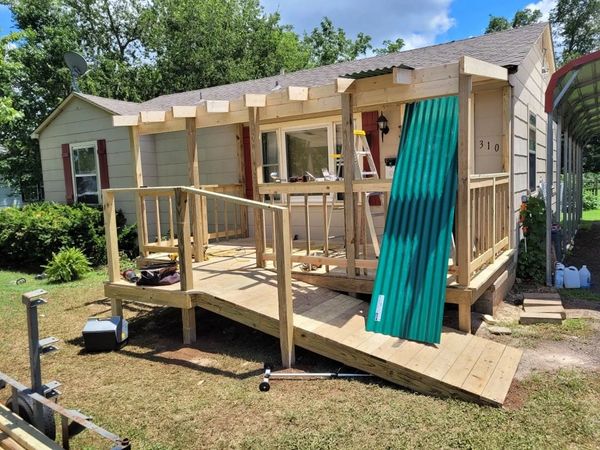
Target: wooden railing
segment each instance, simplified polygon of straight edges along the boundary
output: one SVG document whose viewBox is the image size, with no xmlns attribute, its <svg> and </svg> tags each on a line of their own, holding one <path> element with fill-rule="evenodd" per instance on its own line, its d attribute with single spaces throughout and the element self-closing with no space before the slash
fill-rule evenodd
<svg viewBox="0 0 600 450">
<path fill-rule="evenodd" d="M 343 246 L 345 240 L 343 216 L 343 201 L 336 198 L 344 192 L 344 181 L 316 181 L 314 182 L 282 183 L 268 183 L 259 185 L 259 193 L 261 201 L 282 206 L 300 217 L 302 224 L 298 227 L 304 239 L 300 240 L 303 254 L 292 254 L 292 262 L 325 267 L 327 271 L 332 266 L 344 268 L 348 266 L 347 253 L 335 251 L 332 244 L 339 243 Z M 391 180 L 376 180 L 357 180 L 353 182 L 353 189 L 359 208 L 357 212 L 355 244 L 355 267 L 364 271 L 377 269 L 377 258 L 372 249 L 372 243 L 367 231 L 366 210 L 363 206 L 368 192 L 382 192 L 386 198 L 391 188 Z M 265 219 L 266 231 L 263 237 L 265 244 L 261 248 L 276 248 L 277 234 L 267 231 L 272 228 Z M 341 221 L 336 230 L 336 235 L 332 237 L 333 211 L 339 210 Z M 273 253 L 267 251 L 260 257 L 265 261 L 275 260 Z M 315 240 L 313 230 L 318 230 L 321 236 Z"/>
<path fill-rule="evenodd" d="M 138 191 L 141 204 L 142 220 L 138 220 L 140 245 L 140 251 L 144 256 L 156 252 L 177 252 L 177 244 L 174 225 L 175 215 L 174 190 L 165 191 L 158 188 L 145 188 Z M 191 211 L 195 218 L 193 236 L 195 242 L 197 234 L 200 238 L 202 246 L 207 245 L 210 240 L 217 240 L 224 238 L 246 237 L 248 233 L 247 207 L 231 204 L 221 199 L 213 198 L 209 199 L 202 197 L 197 202 L 199 211 Z M 242 184 L 230 184 L 226 185 L 201 185 L 202 190 L 226 194 L 232 196 L 243 197 L 244 193 Z"/>
<path fill-rule="evenodd" d="M 472 237 L 469 266 L 469 279 L 486 265 L 494 262 L 497 256 L 509 247 L 509 215 L 510 207 L 509 174 L 504 173 L 497 174 L 471 175 L 469 184 L 470 194 L 471 233 Z"/>
<path fill-rule="evenodd" d="M 282 360 L 284 367 L 290 367 L 293 363 L 293 317 L 291 283 L 291 245 L 289 215 L 288 208 L 254 201 L 206 189 L 187 187 L 156 187 L 152 188 L 127 188 L 103 190 L 103 200 L 109 281 L 114 283 L 120 279 L 119 266 L 119 252 L 117 234 L 115 194 L 129 192 L 141 198 L 158 197 L 159 201 L 164 198 L 170 199 L 170 213 L 175 208 L 173 237 L 178 239 L 177 251 L 181 279 L 180 290 L 184 292 L 194 291 L 192 239 L 192 229 L 197 218 L 191 214 L 192 206 L 197 198 L 203 199 L 203 203 L 214 200 L 244 208 L 255 208 L 271 216 L 274 226 L 274 234 L 278 236 L 274 251 L 274 257 L 277 264 L 277 281 L 278 303 Z"/>
</svg>

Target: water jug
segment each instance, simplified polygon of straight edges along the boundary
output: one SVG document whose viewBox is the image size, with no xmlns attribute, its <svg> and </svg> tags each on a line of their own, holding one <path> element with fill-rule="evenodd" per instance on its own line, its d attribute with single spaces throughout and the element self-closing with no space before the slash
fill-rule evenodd
<svg viewBox="0 0 600 450">
<path fill-rule="evenodd" d="M 591 285 L 591 274 L 586 265 L 583 265 L 579 272 L 580 282 L 580 287 L 582 288 L 589 289 Z"/>
<path fill-rule="evenodd" d="M 580 288 L 580 284 L 579 271 L 575 266 L 571 266 L 564 269 L 564 288 Z"/>
<path fill-rule="evenodd" d="M 561 263 L 556 263 L 555 268 L 555 287 L 558 288 L 563 288 L 564 286 L 564 272 L 565 266 Z"/>
</svg>

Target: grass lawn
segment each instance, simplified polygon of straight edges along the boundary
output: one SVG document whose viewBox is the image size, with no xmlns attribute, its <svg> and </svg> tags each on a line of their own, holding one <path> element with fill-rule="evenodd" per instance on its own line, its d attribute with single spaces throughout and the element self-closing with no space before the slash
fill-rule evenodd
<svg viewBox="0 0 600 450">
<path fill-rule="evenodd" d="M 126 304 L 126 315 L 130 321 L 130 344 L 119 352 L 86 355 L 82 350 L 81 330 L 88 316 L 109 314 L 110 306 L 103 298 L 101 281 L 106 278 L 104 272 L 95 272 L 83 280 L 62 285 L 51 285 L 28 276 L 24 286 L 13 283 L 22 274 L 0 271 L 0 370 L 26 383 L 28 371 L 25 317 L 19 294 L 41 287 L 49 291 L 49 304 L 40 308 L 41 337 L 52 335 L 62 339 L 60 351 L 43 359 L 43 375 L 45 382 L 55 378 L 63 383 L 60 404 L 89 413 L 99 425 L 131 439 L 134 449 L 265 448 L 306 449 L 375 448 L 596 448 L 600 439 L 600 373 L 571 371 L 538 374 L 513 385 L 506 409 L 482 407 L 469 403 L 415 394 L 378 380 L 368 382 L 339 380 L 313 381 L 273 381 L 270 393 L 260 393 L 258 387 L 263 361 L 278 361 L 278 340 L 207 312 L 198 310 L 198 344 L 188 348 L 181 346 L 180 314 L 178 310 L 154 308 L 135 304 Z M 337 363 L 298 349 L 299 367 L 320 371 L 338 369 Z M 107 448 L 107 443 L 87 431 L 74 439 L 72 448 Z M 572 324 L 560 333 L 574 332 L 585 340 L 585 331 Z M 0 391 L 3 401 L 9 392 Z"/>
</svg>

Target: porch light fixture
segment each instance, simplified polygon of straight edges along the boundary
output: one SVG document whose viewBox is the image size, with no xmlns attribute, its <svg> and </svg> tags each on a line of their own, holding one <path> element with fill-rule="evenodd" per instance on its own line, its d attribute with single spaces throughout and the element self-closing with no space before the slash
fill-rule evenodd
<svg viewBox="0 0 600 450">
<path fill-rule="evenodd" d="M 384 137 L 389 131 L 388 121 L 386 117 L 381 113 L 377 120 L 378 128 L 381 133 L 382 140 L 383 142 Z"/>
</svg>

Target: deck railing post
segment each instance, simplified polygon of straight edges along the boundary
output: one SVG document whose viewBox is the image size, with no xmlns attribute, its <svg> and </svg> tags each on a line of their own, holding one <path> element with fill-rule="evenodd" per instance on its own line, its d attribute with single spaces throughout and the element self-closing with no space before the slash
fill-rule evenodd
<svg viewBox="0 0 600 450">
<path fill-rule="evenodd" d="M 274 232 L 279 237 L 275 240 L 276 252 L 278 302 L 280 333 L 280 343 L 283 368 L 290 368 L 295 362 L 295 356 L 293 338 L 294 329 L 293 320 L 293 308 L 291 284 L 291 255 L 289 217 L 289 211 L 287 209 L 274 211 L 275 221 L 275 228 Z"/>
<path fill-rule="evenodd" d="M 103 190 L 103 208 L 107 257 L 108 274 L 109 282 L 114 282 L 119 280 L 120 276 L 118 238 L 116 218 L 116 209 L 114 193 L 108 190 Z M 122 300 L 118 299 L 111 299 L 111 314 L 114 316 L 122 316 Z"/>
<path fill-rule="evenodd" d="M 470 190 L 470 179 L 471 169 L 470 165 L 472 150 L 472 120 L 473 112 L 472 89 L 472 80 L 470 75 L 461 74 L 459 76 L 459 120 L 458 165 L 458 185 L 457 218 L 457 251 L 458 273 L 458 283 L 463 286 L 468 286 L 470 281 L 470 264 L 472 256 L 471 209 Z M 460 59 L 460 66 L 464 64 L 463 58 Z"/>
<path fill-rule="evenodd" d="M 176 222 L 178 242 L 179 265 L 181 280 L 180 284 L 182 291 L 187 291 L 193 289 L 192 258 L 190 216 L 190 209 L 188 193 L 179 188 L 175 188 L 175 197 L 177 218 Z"/>
<path fill-rule="evenodd" d="M 344 169 L 344 217 L 345 239 L 345 247 L 347 263 L 346 273 L 348 277 L 356 277 L 356 237 L 355 196 L 353 191 L 354 167 L 354 147 L 353 102 L 352 93 L 345 92 L 341 94 L 342 132 Z"/>
</svg>

